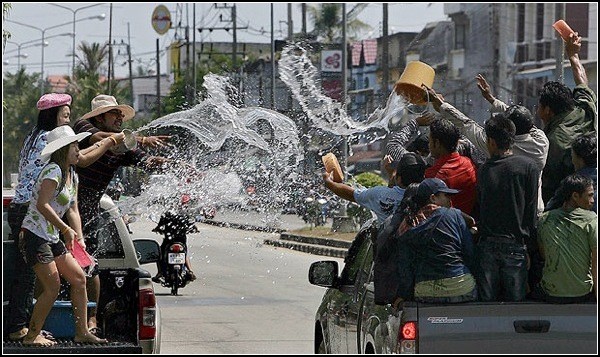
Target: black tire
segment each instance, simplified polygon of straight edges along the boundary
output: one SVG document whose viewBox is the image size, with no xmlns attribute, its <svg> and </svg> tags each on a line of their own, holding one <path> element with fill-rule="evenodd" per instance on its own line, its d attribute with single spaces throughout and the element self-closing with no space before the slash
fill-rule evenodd
<svg viewBox="0 0 600 357">
<path fill-rule="evenodd" d="M 178 290 L 180 286 L 180 276 L 176 271 L 173 275 L 173 282 L 171 288 L 171 293 L 173 296 L 177 296 L 178 294 Z"/>
</svg>

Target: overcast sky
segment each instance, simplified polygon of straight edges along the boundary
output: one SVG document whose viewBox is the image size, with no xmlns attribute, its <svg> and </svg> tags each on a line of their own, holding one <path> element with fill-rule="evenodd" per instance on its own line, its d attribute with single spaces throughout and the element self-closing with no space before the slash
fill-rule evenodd
<svg viewBox="0 0 600 357">
<path fill-rule="evenodd" d="M 39 28 L 38 30 L 10 22 L 3 22 L 3 28 L 11 33 L 11 37 L 3 53 L 3 71 L 15 72 L 17 65 L 17 43 L 29 43 L 21 46 L 21 54 L 29 57 L 19 59 L 29 72 L 41 72 L 41 46 L 30 46 L 41 42 L 42 30 L 46 29 L 45 36 L 50 44 L 44 48 L 44 74 L 70 74 L 72 46 L 73 39 L 64 34 L 72 32 L 73 12 L 47 3 L 13 3 L 7 19 Z M 172 29 L 160 36 L 152 27 L 151 17 L 156 6 L 163 4 L 170 10 L 172 22 L 180 22 L 182 26 L 193 24 L 193 3 L 164 2 L 160 3 L 112 3 L 112 39 L 118 43 L 128 43 L 128 23 L 129 28 L 134 71 L 138 65 L 155 69 L 154 61 L 157 37 L 162 50 L 178 37 L 184 37 L 184 31 Z M 81 9 L 76 12 L 76 44 L 82 41 L 104 43 L 108 41 L 110 25 L 110 3 L 55 3 L 73 10 Z M 418 32 L 429 22 L 444 20 L 443 3 L 389 3 L 389 33 L 412 31 Z M 237 3 L 238 28 L 248 27 L 237 31 L 237 42 L 270 42 L 271 32 L 270 3 Z M 196 3 L 196 27 L 226 27 L 232 11 L 223 7 L 234 3 Z M 373 27 L 371 33 L 365 33 L 364 38 L 375 38 L 381 36 L 382 3 L 370 3 L 357 17 Z M 287 3 L 274 3 L 274 39 L 282 39 L 287 36 Z M 196 42 L 232 41 L 232 31 L 215 30 L 211 33 L 204 31 L 196 34 Z M 115 46 L 115 76 L 127 76 L 126 55 L 126 46 Z M 302 25 L 300 3 L 292 3 L 293 23 L 294 32 L 300 32 Z M 160 65 L 163 74 L 166 68 L 166 58 L 163 54 Z M 106 14 L 104 21 L 85 18 Z M 347 3 L 346 10 L 350 11 L 357 3 Z M 312 30 L 311 20 L 307 18 L 308 31 Z"/>
</svg>

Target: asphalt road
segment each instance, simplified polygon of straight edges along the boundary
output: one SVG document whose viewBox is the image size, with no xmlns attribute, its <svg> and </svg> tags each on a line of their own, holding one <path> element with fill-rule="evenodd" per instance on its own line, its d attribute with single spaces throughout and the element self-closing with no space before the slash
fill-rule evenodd
<svg viewBox="0 0 600 357">
<path fill-rule="evenodd" d="M 308 268 L 312 262 L 326 259 L 338 261 L 341 267 L 342 259 L 318 256 L 262 244 L 265 238 L 274 238 L 275 234 L 225 228 L 198 223 L 199 232 L 188 236 L 191 262 L 198 279 L 179 291 L 180 296 L 172 296 L 167 288 L 155 286 L 159 306 L 161 311 L 162 341 L 161 353 L 170 354 L 313 354 L 314 315 L 326 289 L 308 284 Z M 152 221 L 141 220 L 131 224 L 134 238 L 153 238 L 160 242 L 162 238 L 150 230 L 156 225 Z M 153 274 L 157 273 L 155 264 L 144 266 Z"/>
</svg>

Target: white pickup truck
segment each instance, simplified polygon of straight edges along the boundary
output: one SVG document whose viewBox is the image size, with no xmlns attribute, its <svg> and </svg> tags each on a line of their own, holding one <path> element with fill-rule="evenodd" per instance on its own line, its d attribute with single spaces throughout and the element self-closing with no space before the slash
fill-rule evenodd
<svg viewBox="0 0 600 357">
<path fill-rule="evenodd" d="M 99 237 L 99 246 L 103 248 L 97 257 L 100 269 L 101 293 L 98 305 L 98 323 L 110 343 L 101 345 L 81 344 L 74 343 L 71 339 L 58 339 L 58 344 L 51 347 L 26 347 L 19 342 L 3 341 L 3 353 L 35 354 L 46 353 L 122 354 L 141 353 L 160 353 L 161 332 L 160 323 L 160 311 L 156 303 L 156 299 L 150 273 L 140 267 L 141 264 L 156 262 L 159 256 L 159 244 L 152 239 L 132 240 L 116 206 L 108 196 L 104 195 L 101 202 L 103 222 Z M 8 236 L 10 229 L 6 221 L 6 210 L 13 196 L 3 190 L 3 295 L 4 308 L 3 315 L 6 319 L 7 301 L 14 274 L 14 258 L 16 253 L 15 242 Z"/>
</svg>

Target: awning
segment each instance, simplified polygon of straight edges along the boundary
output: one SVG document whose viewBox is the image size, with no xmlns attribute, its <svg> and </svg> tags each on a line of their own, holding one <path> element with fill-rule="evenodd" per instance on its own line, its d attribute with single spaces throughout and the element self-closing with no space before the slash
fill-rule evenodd
<svg viewBox="0 0 600 357">
<path fill-rule="evenodd" d="M 524 70 L 517 72 L 514 76 L 515 79 L 531 79 L 547 77 L 551 77 L 555 75 L 556 63 L 544 66 L 543 67 Z M 590 64 L 597 63 L 597 60 L 581 60 L 582 65 L 586 66 Z M 570 62 L 565 61 L 562 68 L 571 68 Z"/>
</svg>

